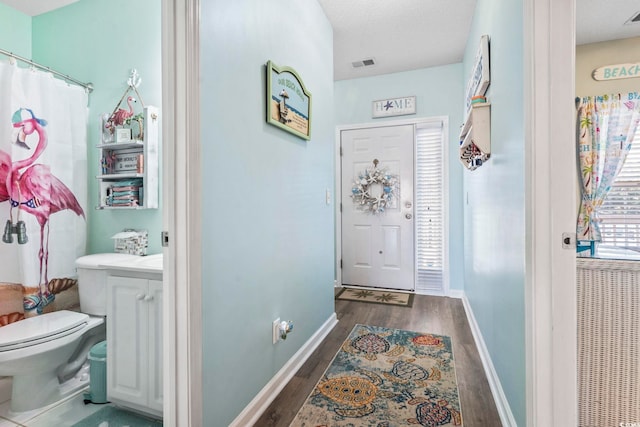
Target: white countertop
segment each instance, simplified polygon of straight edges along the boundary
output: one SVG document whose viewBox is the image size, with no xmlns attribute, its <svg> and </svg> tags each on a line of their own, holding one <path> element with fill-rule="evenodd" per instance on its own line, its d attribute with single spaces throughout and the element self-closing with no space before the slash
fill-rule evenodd
<svg viewBox="0 0 640 427">
<path fill-rule="evenodd" d="M 162 273 L 163 269 L 163 254 L 153 254 L 155 255 L 137 256 L 121 260 L 100 264 L 100 266 L 108 269 L 152 273 Z"/>
</svg>

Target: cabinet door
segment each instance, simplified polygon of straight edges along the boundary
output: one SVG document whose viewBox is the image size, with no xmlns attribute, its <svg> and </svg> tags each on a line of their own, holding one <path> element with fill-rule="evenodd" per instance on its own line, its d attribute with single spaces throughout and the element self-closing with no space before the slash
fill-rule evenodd
<svg viewBox="0 0 640 427">
<path fill-rule="evenodd" d="M 151 297 L 148 301 L 149 315 L 149 352 L 149 379 L 150 383 L 149 392 L 149 408 L 162 412 L 163 408 L 163 351 L 162 308 L 163 304 L 162 281 L 158 280 L 149 280 L 149 288 L 148 295 Z"/>
<path fill-rule="evenodd" d="M 107 389 L 109 398 L 140 405 L 147 406 L 149 381 L 148 376 L 148 302 L 144 300 L 147 295 L 148 283 L 147 279 L 130 278 L 110 276 L 107 283 Z"/>
</svg>

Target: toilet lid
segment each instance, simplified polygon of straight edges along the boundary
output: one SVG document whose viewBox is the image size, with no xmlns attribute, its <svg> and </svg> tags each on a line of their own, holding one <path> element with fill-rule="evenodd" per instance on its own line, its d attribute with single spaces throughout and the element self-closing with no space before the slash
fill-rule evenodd
<svg viewBox="0 0 640 427">
<path fill-rule="evenodd" d="M 0 352 L 34 345 L 67 335 L 85 327 L 89 318 L 87 314 L 64 310 L 61 310 L 32 317 L 10 324 L 0 328 Z"/>
</svg>

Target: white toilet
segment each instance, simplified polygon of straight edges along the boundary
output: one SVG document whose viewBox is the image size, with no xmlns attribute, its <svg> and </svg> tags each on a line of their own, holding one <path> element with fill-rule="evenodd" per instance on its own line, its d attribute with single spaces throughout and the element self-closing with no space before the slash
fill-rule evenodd
<svg viewBox="0 0 640 427">
<path fill-rule="evenodd" d="M 84 256 L 77 259 L 78 287 L 81 313 L 63 310 L 44 314 L 16 322 L 0 328 L 0 376 L 13 376 L 11 411 L 16 413 L 34 410 L 51 404 L 88 385 L 88 375 L 84 374 L 76 375 L 86 360 L 88 352 L 94 344 L 105 339 L 106 280 L 107 272 L 104 265 L 136 257 L 132 255 L 107 253 Z"/>
</svg>

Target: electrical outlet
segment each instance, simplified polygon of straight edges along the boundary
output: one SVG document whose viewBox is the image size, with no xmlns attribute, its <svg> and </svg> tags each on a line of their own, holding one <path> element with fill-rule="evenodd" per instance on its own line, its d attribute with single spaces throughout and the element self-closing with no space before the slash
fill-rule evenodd
<svg viewBox="0 0 640 427">
<path fill-rule="evenodd" d="M 272 343 L 274 344 L 278 343 L 279 340 L 280 342 L 280 332 L 279 328 L 280 324 L 280 318 L 278 318 L 273 321 L 272 326 Z"/>
</svg>

